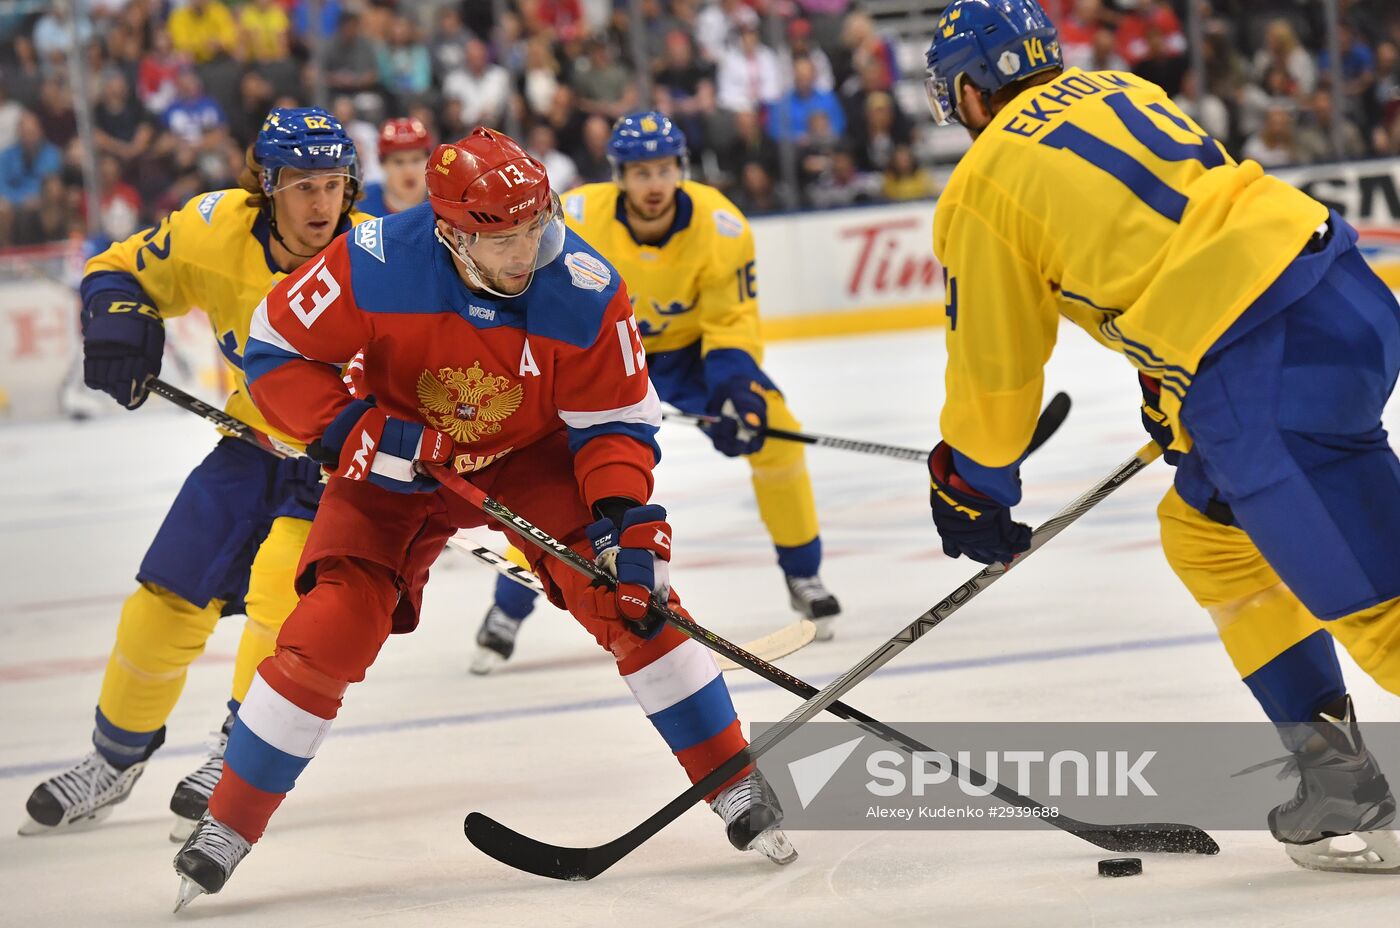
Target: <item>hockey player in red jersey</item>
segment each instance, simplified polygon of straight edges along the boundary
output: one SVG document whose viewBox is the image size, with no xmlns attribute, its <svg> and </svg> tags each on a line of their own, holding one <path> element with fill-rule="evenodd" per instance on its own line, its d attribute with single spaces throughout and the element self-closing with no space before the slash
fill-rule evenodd
<svg viewBox="0 0 1400 928">
<path fill-rule="evenodd" d="M 439 146 L 427 163 L 428 204 L 360 226 L 270 293 L 254 316 L 244 363 L 254 400 L 275 426 L 305 441 L 331 475 L 299 569 L 301 600 L 282 630 L 275 655 L 263 661 L 230 736 L 224 771 L 204 817 L 174 860 L 182 881 L 179 903 L 220 890 L 326 736 L 349 683 L 360 681 L 390 633 L 414 629 L 429 567 L 457 528 L 486 525 L 487 517 L 425 474 L 425 465 L 448 463 L 493 497 L 611 570 L 619 579 L 618 593 L 595 586 L 521 541 L 553 602 L 567 609 L 617 660 L 618 670 L 693 782 L 746 744 L 732 702 L 710 652 L 668 626 L 641 637 L 636 602 L 654 593 L 680 608 L 667 576 L 672 536 L 663 507 L 649 504 L 660 411 L 625 288 L 613 267 L 566 226 L 543 167 L 505 135 L 479 128 L 463 140 Z M 782 812 L 756 773 L 745 773 L 710 799 L 732 843 L 784 863 L 796 856 L 779 827 Z M 350 396 L 338 370 L 364 346 L 366 400 Z"/>
<path fill-rule="evenodd" d="M 424 202 L 427 196 L 424 180 L 424 170 L 427 159 L 435 147 L 428 131 L 421 121 L 415 118 L 396 118 L 385 121 L 381 126 L 378 139 L 378 153 L 384 173 L 383 180 L 366 184 L 358 209 L 373 216 L 386 216 L 409 209 Z"/>
</svg>

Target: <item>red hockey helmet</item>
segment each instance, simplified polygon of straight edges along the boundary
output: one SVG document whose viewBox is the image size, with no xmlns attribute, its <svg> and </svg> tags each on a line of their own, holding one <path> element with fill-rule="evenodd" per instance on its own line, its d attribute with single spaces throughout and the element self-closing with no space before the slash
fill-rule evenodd
<svg viewBox="0 0 1400 928">
<path fill-rule="evenodd" d="M 541 163 L 527 154 L 513 139 L 492 129 L 478 127 L 469 135 L 455 142 L 439 145 L 430 158 L 426 170 L 429 200 L 436 215 L 454 227 L 469 234 L 503 232 L 532 221 L 551 208 L 553 199 L 546 170 Z"/>
<path fill-rule="evenodd" d="M 418 118 L 392 118 L 384 122 L 380 129 L 378 141 L 378 153 L 381 159 L 394 152 L 407 151 L 431 151 L 434 146 L 426 128 Z"/>
<path fill-rule="evenodd" d="M 519 296 L 533 278 L 533 273 L 556 259 L 562 250 L 566 233 L 560 201 L 551 190 L 545 166 L 527 154 L 514 140 L 494 130 L 480 127 L 458 142 L 439 145 L 430 157 L 425 172 L 429 201 L 436 216 L 453 228 L 452 242 L 438 236 L 461 263 L 472 287 L 503 297 Z"/>
</svg>

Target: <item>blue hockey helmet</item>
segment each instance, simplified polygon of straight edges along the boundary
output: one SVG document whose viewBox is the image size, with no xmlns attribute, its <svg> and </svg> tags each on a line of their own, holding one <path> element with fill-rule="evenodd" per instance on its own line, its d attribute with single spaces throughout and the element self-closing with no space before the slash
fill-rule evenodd
<svg viewBox="0 0 1400 928">
<path fill-rule="evenodd" d="M 289 167 L 305 171 L 342 170 L 349 176 L 350 196 L 346 197 L 347 208 L 353 202 L 355 190 L 358 186 L 358 160 L 355 144 L 339 121 L 327 111 L 318 107 L 278 108 L 269 111 L 253 144 L 253 157 L 260 169 L 260 186 L 269 198 L 276 189 L 280 169 Z"/>
<path fill-rule="evenodd" d="M 648 111 L 628 114 L 620 118 L 614 125 L 607 149 L 607 157 L 612 166 L 615 178 L 620 176 L 623 163 L 669 157 L 679 158 L 684 174 L 688 175 L 688 150 L 684 133 L 669 117 L 658 111 Z"/>
<path fill-rule="evenodd" d="M 1037 0 L 955 0 L 946 7 L 935 28 L 935 34 L 926 55 L 928 74 L 926 84 L 929 106 L 938 125 L 946 125 L 957 118 L 956 105 L 960 90 L 959 81 L 964 78 L 985 93 L 992 93 L 1014 82 L 1050 69 L 1062 67 L 1057 31 Z"/>
</svg>

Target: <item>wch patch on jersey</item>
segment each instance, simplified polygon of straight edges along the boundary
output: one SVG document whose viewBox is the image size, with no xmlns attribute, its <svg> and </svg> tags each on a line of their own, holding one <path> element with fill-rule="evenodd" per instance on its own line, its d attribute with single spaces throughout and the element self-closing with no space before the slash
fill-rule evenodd
<svg viewBox="0 0 1400 928">
<path fill-rule="evenodd" d="M 611 271 L 603 262 L 591 255 L 581 252 L 573 252 L 565 256 L 564 263 L 569 272 L 574 286 L 583 289 L 601 292 L 611 283 Z"/>
<path fill-rule="evenodd" d="M 737 238 L 743 234 L 743 221 L 737 216 L 725 210 L 714 210 L 713 216 L 718 232 L 725 237 Z"/>
<path fill-rule="evenodd" d="M 208 193 L 201 198 L 196 207 L 197 211 L 208 225 L 212 223 L 212 215 L 217 204 L 227 191 L 220 191 Z"/>
<path fill-rule="evenodd" d="M 385 263 L 385 258 L 381 225 L 382 217 L 363 222 L 355 227 L 353 238 L 355 244 L 372 255 L 381 263 Z"/>
</svg>

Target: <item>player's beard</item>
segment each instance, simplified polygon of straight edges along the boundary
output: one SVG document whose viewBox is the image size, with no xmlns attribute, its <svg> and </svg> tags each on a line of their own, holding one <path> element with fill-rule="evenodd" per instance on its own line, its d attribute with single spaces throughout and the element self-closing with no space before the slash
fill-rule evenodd
<svg viewBox="0 0 1400 928">
<path fill-rule="evenodd" d="M 488 273 L 482 271 L 485 281 L 491 289 L 508 296 L 514 296 L 522 293 L 531 281 L 533 272 L 532 266 L 528 264 L 521 264 L 507 267 Z"/>
<path fill-rule="evenodd" d="M 490 286 L 499 292 L 513 297 L 523 292 L 530 282 L 532 271 L 527 270 L 516 278 L 509 275 L 494 275 L 489 278 Z"/>
<path fill-rule="evenodd" d="M 675 196 L 662 194 L 659 205 L 652 205 L 655 201 L 649 203 L 647 197 L 637 201 L 629 197 L 627 204 L 630 211 L 639 219 L 646 222 L 656 222 L 665 217 L 675 206 Z"/>
</svg>

